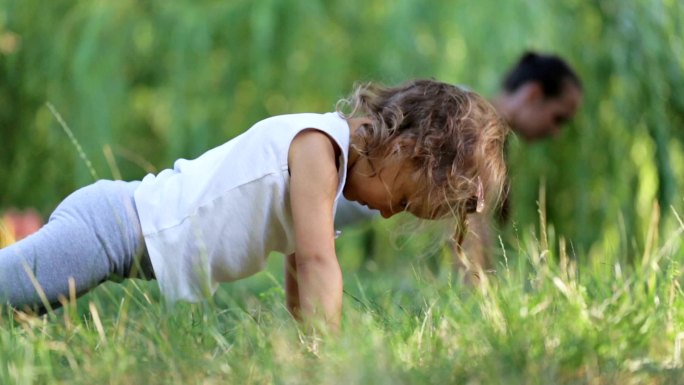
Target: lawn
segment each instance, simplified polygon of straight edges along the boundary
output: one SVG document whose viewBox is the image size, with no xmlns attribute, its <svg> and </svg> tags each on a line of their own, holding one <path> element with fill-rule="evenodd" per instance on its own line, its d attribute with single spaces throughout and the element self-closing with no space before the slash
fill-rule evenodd
<svg viewBox="0 0 684 385">
<path fill-rule="evenodd" d="M 268 270 L 252 278 L 222 286 L 211 301 L 201 304 L 165 305 L 154 283 L 134 280 L 122 284 L 110 283 L 42 318 L 4 310 L 0 319 L 0 384 L 207 384 L 222 383 L 249 384 L 684 384 L 682 349 L 684 342 L 684 309 L 681 264 L 684 253 L 681 242 L 682 227 L 658 239 L 652 231 L 652 244 L 640 260 L 629 264 L 607 250 L 589 256 L 573 256 L 562 239 L 522 237 L 516 249 L 510 249 L 479 287 L 464 285 L 457 274 L 451 274 L 446 256 L 436 273 L 423 258 L 407 259 L 406 250 L 397 250 L 397 264 L 377 267 L 376 262 L 345 263 L 345 299 L 342 331 L 337 335 L 314 335 L 303 333 L 284 308 L 280 255 L 271 256 Z"/>
</svg>

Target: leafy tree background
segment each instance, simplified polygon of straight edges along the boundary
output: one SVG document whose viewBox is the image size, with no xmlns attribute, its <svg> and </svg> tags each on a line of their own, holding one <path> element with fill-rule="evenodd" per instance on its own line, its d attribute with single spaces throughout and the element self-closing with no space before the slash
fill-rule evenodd
<svg viewBox="0 0 684 385">
<path fill-rule="evenodd" d="M 347 95 L 356 81 L 400 82 L 413 77 L 431 77 L 468 86 L 491 98 L 497 92 L 501 76 L 524 50 L 532 49 L 561 54 L 578 70 L 585 87 L 584 103 L 574 122 L 558 138 L 530 145 L 512 138 L 510 149 L 514 225 L 508 239 L 528 236 L 538 224 L 538 201 L 540 186 L 545 193 L 549 232 L 568 239 L 575 255 L 582 256 L 609 249 L 632 257 L 645 241 L 643 232 L 656 200 L 666 225 L 675 223 L 670 209 L 682 209 L 681 179 L 684 173 L 682 130 L 684 114 L 684 4 L 678 0 L 442 1 L 317 0 L 205 1 L 120 0 L 76 1 L 0 0 L 0 208 L 35 206 L 46 216 L 69 192 L 93 180 L 90 172 L 46 106 L 50 101 L 68 123 L 101 178 L 140 179 L 148 172 L 170 167 L 176 157 L 192 158 L 242 132 L 255 122 L 271 114 L 332 110 L 337 100 Z"/>
</svg>

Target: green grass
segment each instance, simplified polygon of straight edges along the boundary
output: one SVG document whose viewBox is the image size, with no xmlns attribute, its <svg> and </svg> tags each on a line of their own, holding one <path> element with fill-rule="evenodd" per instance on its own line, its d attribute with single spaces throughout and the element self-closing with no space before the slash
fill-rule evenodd
<svg viewBox="0 0 684 385">
<path fill-rule="evenodd" d="M 480 288 L 465 287 L 444 268 L 439 274 L 430 273 L 421 259 L 412 262 L 400 255 L 394 267 L 371 272 L 363 268 L 345 269 L 345 300 L 342 332 L 337 336 L 313 336 L 302 334 L 284 308 L 279 256 L 272 257 L 269 269 L 253 278 L 222 286 L 211 304 L 181 304 L 172 309 L 164 305 L 153 282 L 128 281 L 122 285 L 108 283 L 53 314 L 41 318 L 12 315 L 5 310 L 0 318 L 0 384 L 62 383 L 67 384 L 273 384 L 672 384 L 683 383 L 684 307 L 682 299 L 682 255 L 680 229 L 656 242 L 640 261 L 631 266 L 609 251 L 581 263 L 564 250 L 563 241 L 523 241 L 504 258 Z M 548 251 L 539 246 L 549 242 Z"/>
</svg>

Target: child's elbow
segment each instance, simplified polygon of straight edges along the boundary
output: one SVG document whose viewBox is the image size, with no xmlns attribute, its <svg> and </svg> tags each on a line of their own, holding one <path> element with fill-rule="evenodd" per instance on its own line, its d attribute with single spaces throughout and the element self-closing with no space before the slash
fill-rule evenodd
<svg viewBox="0 0 684 385">
<path fill-rule="evenodd" d="M 298 252 L 296 255 L 296 262 L 297 270 L 310 268 L 315 267 L 319 268 L 322 267 L 335 267 L 339 268 L 339 266 L 336 255 L 335 253 L 325 252 L 314 252 L 302 253 Z"/>
</svg>

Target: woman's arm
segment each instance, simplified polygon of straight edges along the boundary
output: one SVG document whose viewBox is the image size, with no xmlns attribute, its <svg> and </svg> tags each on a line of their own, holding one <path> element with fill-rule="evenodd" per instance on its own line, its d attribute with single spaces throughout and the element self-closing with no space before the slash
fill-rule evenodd
<svg viewBox="0 0 684 385">
<path fill-rule="evenodd" d="M 491 227 L 491 219 L 486 214 L 476 213 L 468 215 L 468 232 L 465 236 L 461 245 L 453 244 L 454 258 L 454 265 L 455 271 L 458 275 L 462 274 L 465 283 L 475 286 L 479 284 L 483 278 L 483 274 L 487 271 L 492 268 L 493 262 L 492 249 L 494 245 L 494 240 Z"/>
<path fill-rule="evenodd" d="M 285 284 L 286 302 L 287 308 L 294 318 L 301 321 L 301 317 L 299 313 L 300 309 L 299 298 L 299 290 L 297 282 L 296 257 L 294 253 L 285 257 L 284 271 L 285 279 Z"/>
<path fill-rule="evenodd" d="M 290 147 L 288 159 L 290 172 L 290 196 L 295 232 L 295 242 L 294 269 L 289 270 L 296 272 L 296 281 L 285 286 L 298 291 L 298 303 L 293 299 L 291 303 L 295 310 L 295 315 L 299 315 L 304 322 L 312 326 L 322 322 L 335 331 L 339 326 L 342 303 L 342 275 L 335 251 L 333 219 L 333 204 L 339 181 L 336 163 L 337 147 L 327 135 L 317 130 L 305 130 L 296 137 Z"/>
</svg>

